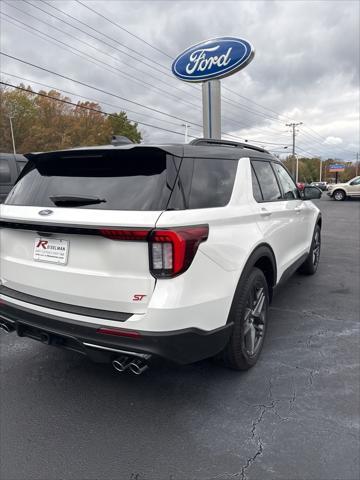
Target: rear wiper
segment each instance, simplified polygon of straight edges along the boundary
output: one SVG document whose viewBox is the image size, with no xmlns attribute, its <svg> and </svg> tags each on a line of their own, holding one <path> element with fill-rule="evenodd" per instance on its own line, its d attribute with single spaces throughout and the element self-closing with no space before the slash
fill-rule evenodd
<svg viewBox="0 0 360 480">
<path fill-rule="evenodd" d="M 54 204 L 58 206 L 64 206 L 69 207 L 73 206 L 86 205 L 104 203 L 107 201 L 94 196 L 89 196 L 63 195 L 56 195 L 48 197 Z"/>
</svg>

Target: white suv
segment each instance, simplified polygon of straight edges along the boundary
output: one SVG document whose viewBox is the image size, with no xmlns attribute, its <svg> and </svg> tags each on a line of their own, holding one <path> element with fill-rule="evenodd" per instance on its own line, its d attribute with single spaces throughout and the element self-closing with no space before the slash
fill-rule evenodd
<svg viewBox="0 0 360 480">
<path fill-rule="evenodd" d="M 345 200 L 348 197 L 360 197 L 360 176 L 357 176 L 345 183 L 331 184 L 328 187 L 328 195 L 334 199 L 334 200 L 341 201 Z"/>
<path fill-rule="evenodd" d="M 201 139 L 187 145 L 113 145 L 27 155 L 29 161 L 0 210 L 0 321 L 2 329 L 8 332 L 16 330 L 19 335 L 86 354 L 96 361 L 111 361 L 116 369 L 142 373 L 158 357 L 184 364 L 217 355 L 227 366 L 237 369 L 247 369 L 255 364 L 262 348 L 267 325 L 269 304 L 275 285 L 299 268 L 306 274 L 314 274 L 319 263 L 321 218 L 319 210 L 309 199 L 321 197 L 317 187 L 308 187 L 300 194 L 289 173 L 279 161 L 261 148 L 229 142 Z"/>
</svg>

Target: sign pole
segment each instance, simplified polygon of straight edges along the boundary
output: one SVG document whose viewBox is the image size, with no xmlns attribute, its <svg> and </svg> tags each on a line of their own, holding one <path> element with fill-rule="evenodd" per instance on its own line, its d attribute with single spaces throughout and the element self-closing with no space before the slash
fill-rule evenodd
<svg viewBox="0 0 360 480">
<path fill-rule="evenodd" d="M 213 80 L 202 83 L 203 114 L 203 134 L 204 138 L 217 139 L 221 139 L 221 84 L 220 80 Z"/>
<path fill-rule="evenodd" d="M 233 37 L 222 37 L 204 41 L 196 44 L 188 48 L 175 58 L 171 68 L 174 75 L 181 80 L 188 82 L 202 83 L 203 119 L 203 138 L 216 139 L 221 140 L 221 86 L 220 79 L 227 77 L 239 71 L 247 66 L 254 58 L 255 52 L 251 44 L 246 40 Z"/>
</svg>

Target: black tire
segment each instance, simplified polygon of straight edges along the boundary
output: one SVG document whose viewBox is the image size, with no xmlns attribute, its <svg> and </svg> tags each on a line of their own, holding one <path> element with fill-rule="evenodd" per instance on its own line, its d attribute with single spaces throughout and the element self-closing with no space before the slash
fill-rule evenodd
<svg viewBox="0 0 360 480">
<path fill-rule="evenodd" d="M 333 199 L 337 201 L 344 201 L 346 197 L 346 193 L 342 190 L 338 189 L 333 192 Z"/>
<path fill-rule="evenodd" d="M 229 320 L 235 324 L 229 341 L 221 355 L 223 362 L 227 367 L 238 370 L 246 370 L 255 365 L 260 355 L 262 349 L 267 326 L 269 303 L 269 291 L 266 279 L 262 271 L 255 266 L 241 281 L 236 291 L 232 308 L 230 313 Z M 255 313 L 255 306 L 259 309 Z"/>
<path fill-rule="evenodd" d="M 307 258 L 304 262 L 299 269 L 299 272 L 306 275 L 312 275 L 316 273 L 318 266 L 320 258 L 321 248 L 321 230 L 319 225 L 316 225 L 313 235 L 310 251 Z"/>
</svg>

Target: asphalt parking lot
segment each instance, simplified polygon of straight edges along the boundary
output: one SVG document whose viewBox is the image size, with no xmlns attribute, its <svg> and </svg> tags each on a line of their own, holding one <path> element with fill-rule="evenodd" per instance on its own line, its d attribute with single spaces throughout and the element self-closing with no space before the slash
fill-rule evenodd
<svg viewBox="0 0 360 480">
<path fill-rule="evenodd" d="M 294 276 L 277 293 L 272 305 L 270 325 L 261 359 L 256 367 L 245 374 L 227 370 L 207 361 L 184 367 L 161 365 L 138 377 L 130 374 L 118 374 L 110 366 L 94 364 L 77 354 L 48 347 L 28 339 L 19 339 L 14 335 L 1 334 L 1 376 L 0 445 L 1 460 L 0 475 L 3 480 L 81 480 L 196 480 L 259 479 L 354 480 L 360 478 L 359 453 L 359 265 L 360 201 L 333 202 L 325 196 L 317 202 L 323 213 L 323 246 L 319 272 L 313 277 Z"/>
</svg>

